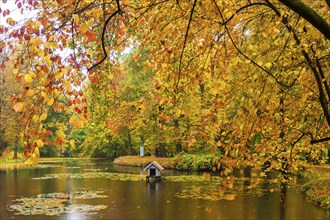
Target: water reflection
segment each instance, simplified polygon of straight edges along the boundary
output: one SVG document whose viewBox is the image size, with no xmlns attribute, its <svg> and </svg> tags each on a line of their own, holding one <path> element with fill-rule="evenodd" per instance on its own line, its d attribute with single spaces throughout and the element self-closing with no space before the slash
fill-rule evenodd
<svg viewBox="0 0 330 220">
<path fill-rule="evenodd" d="M 97 169 L 108 172 L 122 172 L 140 174 L 142 168 L 116 167 L 106 161 L 91 161 L 87 163 L 81 161 L 74 163 L 66 164 L 56 167 L 34 170 L 15 170 L 5 173 L 0 173 L 0 219 L 26 219 L 75 220 L 80 219 L 84 220 L 95 219 L 329 219 L 330 215 L 327 211 L 319 208 L 305 201 L 300 194 L 294 188 L 286 187 L 282 198 L 280 189 L 273 193 L 269 192 L 269 185 L 265 182 L 260 185 L 260 193 L 253 193 L 249 190 L 250 182 L 246 180 L 240 183 L 245 192 L 237 195 L 235 201 L 213 201 L 201 199 L 182 199 L 175 197 L 177 193 L 192 186 L 203 188 L 204 183 L 192 182 L 174 182 L 168 181 L 147 183 L 143 181 L 133 181 L 111 180 L 104 178 L 75 178 L 31 179 L 35 177 L 42 177 L 48 174 L 67 173 L 97 172 Z M 59 216 L 19 216 L 15 216 L 13 212 L 9 212 L 7 208 L 12 204 L 14 199 L 22 197 L 35 197 L 36 195 L 56 192 L 70 194 L 67 206 L 76 204 L 99 205 L 104 205 L 108 208 L 93 212 L 72 212 Z M 74 193 L 78 191 L 90 191 L 92 190 L 101 190 L 108 197 L 86 200 L 74 199 Z M 168 171 L 165 175 L 178 175 L 180 172 Z M 247 170 L 244 176 L 249 177 L 252 173 Z"/>
<path fill-rule="evenodd" d="M 148 197 L 155 199 L 157 199 L 158 195 L 158 193 L 160 186 L 161 183 L 157 181 L 151 181 L 147 183 L 146 182 L 148 193 Z"/>
</svg>

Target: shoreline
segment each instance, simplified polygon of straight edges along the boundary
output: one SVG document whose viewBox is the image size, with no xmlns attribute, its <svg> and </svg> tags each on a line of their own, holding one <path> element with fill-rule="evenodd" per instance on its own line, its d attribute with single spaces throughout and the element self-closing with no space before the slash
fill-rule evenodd
<svg viewBox="0 0 330 220">
<path fill-rule="evenodd" d="M 121 166 L 129 166 L 142 167 L 146 166 L 150 163 L 154 161 L 155 161 L 165 168 L 168 169 L 173 169 L 173 167 L 172 162 L 173 158 L 169 158 L 152 156 L 142 156 L 144 157 L 138 156 L 123 156 L 116 158 L 113 162 L 113 164 Z"/>
</svg>

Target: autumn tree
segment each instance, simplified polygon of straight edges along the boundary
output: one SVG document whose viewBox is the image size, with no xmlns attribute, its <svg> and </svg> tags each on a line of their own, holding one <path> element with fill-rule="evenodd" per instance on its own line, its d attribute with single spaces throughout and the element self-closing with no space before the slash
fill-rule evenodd
<svg viewBox="0 0 330 220">
<path fill-rule="evenodd" d="M 330 97 L 329 80 L 329 3 L 319 0 L 306 3 L 299 0 L 221 1 L 212 0 L 206 1 L 193 0 L 189 1 L 97 1 L 32 1 L 25 2 L 17 1 L 16 6 L 22 10 L 36 10 L 37 15 L 24 21 L 24 26 L 11 18 L 9 9 L 2 12 L 8 25 L 0 28 L 4 42 L 10 38 L 24 43 L 24 47 L 18 50 L 11 42 L 5 43 L 20 55 L 13 62 L 17 80 L 25 86 L 21 93 L 34 93 L 33 97 L 24 95 L 16 99 L 16 111 L 23 113 L 27 127 L 25 134 L 27 151 L 33 152 L 45 130 L 31 129 L 44 120 L 30 120 L 47 117 L 49 109 L 42 107 L 60 108 L 59 93 L 72 99 L 71 108 L 81 116 L 71 116 L 71 127 L 80 127 L 90 114 L 99 114 L 98 105 L 89 113 L 87 103 L 82 102 L 84 96 L 81 92 L 85 83 L 90 82 L 97 100 L 102 98 L 106 104 L 116 90 L 106 94 L 96 94 L 105 86 L 117 86 L 123 69 L 119 54 L 127 48 L 135 47 L 140 51 L 148 47 L 148 71 L 154 73 L 154 86 L 146 98 L 154 103 L 150 109 L 162 131 L 158 135 L 161 148 L 166 148 L 165 140 L 172 140 L 177 149 L 192 146 L 196 149 L 209 149 L 214 152 L 223 152 L 228 174 L 235 167 L 253 165 L 260 169 L 267 163 L 270 170 L 279 170 L 285 172 L 296 169 L 304 153 L 316 158 L 319 151 L 328 147 L 330 119 L 329 106 Z M 131 131 L 136 120 L 130 111 L 134 105 L 123 98 L 110 107 L 124 110 L 119 118 L 129 118 L 123 125 Z M 114 129 L 120 121 L 109 123 L 99 120 L 104 125 L 98 129 Z M 28 71 L 21 71 L 22 63 Z M 107 113 L 103 107 L 101 118 Z M 128 94 L 126 89 L 120 95 Z M 34 130 L 37 134 L 28 134 Z"/>
<path fill-rule="evenodd" d="M 5 69 L 0 70 L 0 117 L 1 121 L 0 130 L 0 148 L 1 154 L 5 149 L 7 147 L 14 151 L 14 159 L 17 159 L 19 145 L 22 145 L 21 137 L 21 133 L 24 126 L 20 120 L 21 114 L 19 113 L 15 113 L 13 108 L 14 104 L 13 100 L 16 98 L 20 89 L 20 86 L 15 80 L 13 72 L 11 71 L 12 67 L 7 65 Z M 0 64 L 4 64 L 9 56 L 6 49 L 2 51 L 0 59 Z"/>
</svg>

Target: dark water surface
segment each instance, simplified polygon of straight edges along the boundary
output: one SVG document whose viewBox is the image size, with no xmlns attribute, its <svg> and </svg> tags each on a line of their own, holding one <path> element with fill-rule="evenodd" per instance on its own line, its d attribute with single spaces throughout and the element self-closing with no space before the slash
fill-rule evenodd
<svg viewBox="0 0 330 220">
<path fill-rule="evenodd" d="M 278 190 L 272 193 L 268 192 L 260 194 L 238 194 L 233 201 L 221 200 L 216 201 L 201 199 L 193 199 L 177 198 L 177 193 L 192 186 L 198 186 L 205 183 L 198 182 L 172 181 L 166 181 L 151 184 L 144 181 L 131 181 L 113 180 L 105 178 L 61 178 L 39 179 L 37 177 L 44 177 L 50 174 L 65 173 L 84 173 L 94 171 L 126 173 L 133 173 L 138 174 L 142 173 L 142 168 L 134 168 L 114 166 L 111 162 L 100 160 L 78 160 L 78 161 L 54 164 L 53 167 L 0 172 L 0 220 L 15 219 L 57 220 L 114 219 L 208 219 L 321 219 L 330 219 L 330 213 L 326 210 L 320 208 L 309 202 L 305 201 L 296 187 L 288 187 L 284 208 L 280 201 L 280 194 Z M 55 193 L 70 193 L 85 190 L 99 190 L 109 197 L 84 200 L 84 204 L 108 206 L 104 210 L 92 212 L 73 212 L 56 216 L 34 215 L 27 216 L 23 215 L 15 215 L 13 211 L 9 211 L 11 205 L 15 203 L 15 199 L 26 197 L 34 197 L 40 194 Z M 162 174 L 168 176 L 175 175 L 185 175 L 185 173 L 172 171 L 167 171 Z M 71 203 L 83 202 L 80 200 L 75 200 Z"/>
</svg>

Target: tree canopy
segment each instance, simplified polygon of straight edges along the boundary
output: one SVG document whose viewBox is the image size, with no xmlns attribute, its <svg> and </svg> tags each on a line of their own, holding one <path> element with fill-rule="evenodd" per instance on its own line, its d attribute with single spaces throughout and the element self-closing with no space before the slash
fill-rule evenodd
<svg viewBox="0 0 330 220">
<path fill-rule="evenodd" d="M 273 0 L 236 1 L 210 0 L 206 1 L 190 0 L 154 0 L 150 1 L 118 0 L 34 0 L 15 2 L 18 11 L 23 14 L 33 10 L 35 16 L 17 21 L 9 9 L 0 10 L 7 23 L 0 27 L 0 50 L 10 50 L 1 66 L 2 71 L 9 65 L 13 65 L 12 71 L 21 88 L 14 101 L 13 109 L 21 114 L 26 127 L 24 131 L 24 145 L 28 155 L 36 154 L 35 149 L 43 147 L 50 132 L 45 125 L 51 111 L 69 114 L 70 129 L 87 129 L 84 146 L 112 156 L 125 153 L 133 154 L 140 144 L 144 144 L 149 152 L 161 156 L 172 155 L 182 152 L 209 152 L 222 154 L 228 173 L 234 167 L 253 165 L 261 169 L 266 163 L 269 170 L 297 169 L 306 158 L 320 159 L 320 152 L 329 149 L 330 132 L 329 41 L 329 1 Z M 51 133 L 56 144 L 63 144 L 69 136 Z M 66 142 L 74 144 L 73 139 Z"/>
</svg>

